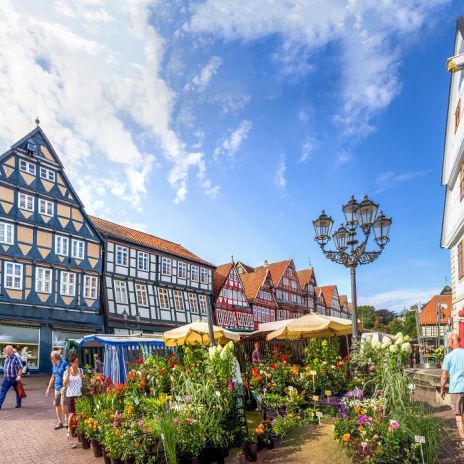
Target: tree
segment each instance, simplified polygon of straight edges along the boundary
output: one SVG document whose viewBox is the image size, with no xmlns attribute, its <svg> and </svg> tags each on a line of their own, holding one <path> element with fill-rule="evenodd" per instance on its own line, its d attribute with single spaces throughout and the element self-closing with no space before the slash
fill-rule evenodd
<svg viewBox="0 0 464 464">
<path fill-rule="evenodd" d="M 357 316 L 362 322 L 364 330 L 372 330 L 374 327 L 376 317 L 375 313 L 376 313 L 375 307 L 367 305 L 357 306 Z"/>
<path fill-rule="evenodd" d="M 413 339 L 417 339 L 417 334 L 416 315 L 415 311 L 404 310 L 402 314 L 404 319 L 404 324 L 403 331 L 402 331 L 404 335 L 408 335 Z"/>
</svg>

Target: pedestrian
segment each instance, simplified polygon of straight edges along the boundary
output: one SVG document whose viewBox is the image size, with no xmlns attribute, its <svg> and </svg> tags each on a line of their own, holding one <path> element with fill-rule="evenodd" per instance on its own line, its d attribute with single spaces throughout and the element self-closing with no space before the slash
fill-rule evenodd
<svg viewBox="0 0 464 464">
<path fill-rule="evenodd" d="M 102 374 L 103 372 L 103 364 L 100 358 L 99 354 L 95 353 L 94 356 L 94 373 L 97 374 Z"/>
<path fill-rule="evenodd" d="M 28 351 L 28 347 L 26 346 L 24 346 L 21 352 L 21 353 L 20 357 L 23 364 L 23 369 L 22 371 L 23 375 L 29 374 L 28 361 L 29 354 Z"/>
<path fill-rule="evenodd" d="M 464 425 L 463 421 L 464 417 L 464 350 L 460 346 L 460 336 L 455 333 L 449 335 L 448 340 L 448 345 L 452 351 L 445 356 L 442 367 L 442 372 L 440 386 L 440 393 L 443 400 L 445 396 L 445 385 L 449 375 L 449 392 L 451 396 L 451 405 L 455 413 L 456 424 L 461 442 L 464 446 Z"/>
<path fill-rule="evenodd" d="M 254 348 L 255 347 L 254 351 L 252 353 L 252 363 L 260 363 L 263 358 L 262 354 L 260 350 L 260 346 L 259 342 L 255 342 Z"/>
<path fill-rule="evenodd" d="M 20 358 L 18 354 L 14 352 L 14 349 L 12 345 L 7 345 L 5 349 L 5 358 L 3 367 L 4 377 L 1 385 L 0 396 L 0 409 L 1 409 L 7 393 L 10 388 L 14 388 L 16 395 L 16 408 L 21 408 L 21 399 L 19 395 L 17 383 L 21 381 L 22 372 L 23 366 Z"/>
<path fill-rule="evenodd" d="M 54 403 L 57 419 L 57 423 L 54 428 L 57 430 L 68 426 L 68 422 L 67 418 L 68 414 L 67 407 L 65 401 L 66 396 L 65 393 L 65 388 L 63 385 L 63 377 L 68 366 L 68 363 L 63 359 L 58 351 L 52 351 L 50 357 L 52 364 L 52 374 L 47 389 L 45 393 L 45 397 L 48 397 L 53 384 L 54 386 Z"/>
<path fill-rule="evenodd" d="M 76 405 L 75 403 L 76 399 L 82 395 L 83 375 L 83 370 L 79 366 L 79 361 L 76 354 L 71 353 L 68 358 L 69 364 L 64 375 L 63 384 L 66 389 L 66 398 L 68 413 L 68 420 L 69 424 L 75 423 L 73 419 L 76 412 Z M 68 436 L 70 436 L 70 432 L 68 428 Z"/>
</svg>

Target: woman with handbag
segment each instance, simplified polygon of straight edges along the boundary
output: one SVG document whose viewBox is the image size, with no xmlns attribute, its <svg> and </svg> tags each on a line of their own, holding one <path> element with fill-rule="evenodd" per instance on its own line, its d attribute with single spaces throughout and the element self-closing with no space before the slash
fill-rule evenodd
<svg viewBox="0 0 464 464">
<path fill-rule="evenodd" d="M 82 395 L 83 370 L 79 366 L 79 361 L 77 355 L 71 353 L 68 358 L 69 363 L 69 367 L 67 368 L 64 376 L 63 385 L 66 389 L 66 398 L 68 413 L 68 424 L 73 424 L 76 411 L 76 398 Z M 68 438 L 71 433 L 71 426 L 68 429 Z"/>
</svg>

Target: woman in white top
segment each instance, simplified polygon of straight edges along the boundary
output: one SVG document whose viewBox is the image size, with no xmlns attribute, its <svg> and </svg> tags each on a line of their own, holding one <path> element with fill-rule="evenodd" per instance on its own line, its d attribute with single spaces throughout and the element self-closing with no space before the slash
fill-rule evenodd
<svg viewBox="0 0 464 464">
<path fill-rule="evenodd" d="M 73 424 L 73 417 L 76 412 L 75 398 L 82 396 L 82 392 L 83 370 L 79 366 L 79 360 L 75 354 L 70 354 L 68 358 L 69 366 L 66 370 L 63 380 L 63 385 L 66 389 L 66 399 L 68 411 L 68 423 Z"/>
</svg>

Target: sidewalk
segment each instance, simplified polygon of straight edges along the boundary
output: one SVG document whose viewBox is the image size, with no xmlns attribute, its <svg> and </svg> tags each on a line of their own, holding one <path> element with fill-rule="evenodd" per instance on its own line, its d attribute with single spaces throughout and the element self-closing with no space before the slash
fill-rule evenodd
<svg viewBox="0 0 464 464">
<path fill-rule="evenodd" d="M 94 458 L 91 450 L 71 449 L 71 443 L 77 443 L 77 439 L 68 440 L 66 436 L 66 429 L 54 430 L 56 422 L 52 393 L 49 398 L 43 398 L 49 377 L 41 375 L 33 375 L 24 379 L 25 388 L 28 396 L 23 402 L 23 406 L 19 409 L 15 409 L 15 394 L 13 390 L 9 391 L 0 413 L 0 435 L 4 444 L 8 443 L 8 446 L 2 446 L 0 454 L 0 464 L 102 464 L 103 460 Z"/>
</svg>

